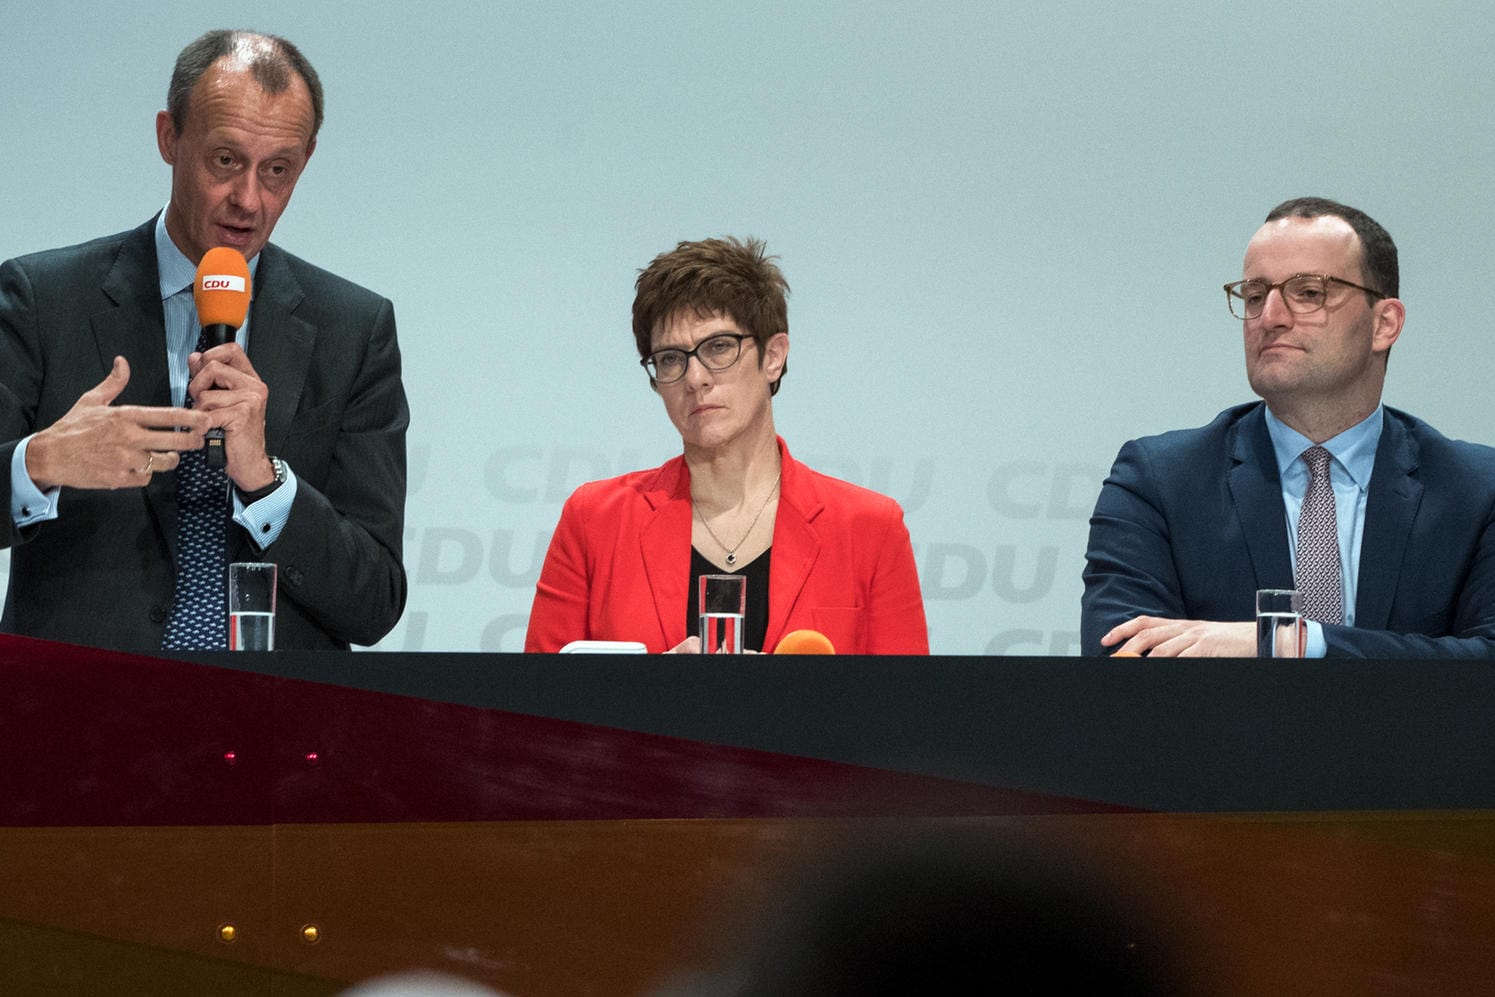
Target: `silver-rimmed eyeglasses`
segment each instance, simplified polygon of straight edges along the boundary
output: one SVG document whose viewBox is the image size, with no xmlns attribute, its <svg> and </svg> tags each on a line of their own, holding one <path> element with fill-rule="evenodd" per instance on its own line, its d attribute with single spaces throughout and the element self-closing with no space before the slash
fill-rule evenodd
<svg viewBox="0 0 1495 997">
<path fill-rule="evenodd" d="M 1330 284 L 1340 284 L 1363 291 L 1379 301 L 1387 296 L 1383 293 L 1347 280 L 1329 275 L 1300 273 L 1274 284 L 1258 280 L 1243 280 L 1223 285 L 1231 314 L 1238 319 L 1255 319 L 1261 315 L 1271 290 L 1280 289 L 1283 300 L 1290 312 L 1301 315 L 1317 311 L 1325 307 Z"/>
<path fill-rule="evenodd" d="M 696 357 L 705 368 L 712 371 L 721 371 L 732 367 L 741 357 L 742 341 L 754 338 L 748 334 L 722 333 L 707 338 L 688 351 L 674 348 L 658 350 L 639 361 L 656 383 L 667 384 L 680 380 L 685 374 L 691 357 Z"/>
</svg>

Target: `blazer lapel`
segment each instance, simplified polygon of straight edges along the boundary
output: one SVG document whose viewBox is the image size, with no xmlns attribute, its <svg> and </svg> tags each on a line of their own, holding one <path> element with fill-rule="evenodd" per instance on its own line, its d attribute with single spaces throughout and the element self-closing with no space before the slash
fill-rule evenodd
<svg viewBox="0 0 1495 997">
<path fill-rule="evenodd" d="M 688 470 L 682 457 L 677 457 L 661 467 L 655 477 L 644 486 L 642 493 L 653 511 L 640 531 L 638 540 L 658 625 L 666 649 L 674 647 L 687 637 L 686 620 L 679 608 L 692 605 L 691 595 L 687 590 L 690 572 L 691 509 Z M 683 546 L 679 541 L 682 536 L 687 540 Z"/>
<path fill-rule="evenodd" d="M 283 447 L 299 405 L 317 338 L 317 327 L 293 314 L 304 298 L 304 292 L 288 265 L 283 250 L 268 244 L 262 252 L 257 270 L 249 334 L 249 358 L 261 380 L 269 387 L 266 417 L 266 445 L 272 455 Z"/>
<path fill-rule="evenodd" d="M 780 440 L 782 474 L 780 499 L 775 522 L 770 570 L 770 594 L 769 617 L 763 650 L 770 651 L 787 631 L 788 623 L 821 551 L 821 542 L 812 524 L 825 508 L 811 479 L 790 455 L 784 443 Z"/>
<path fill-rule="evenodd" d="M 130 379 L 115 404 L 166 407 L 172 405 L 167 364 L 163 309 L 160 295 L 159 272 L 155 254 L 153 219 L 130 233 L 121 244 L 120 252 L 100 288 L 115 306 L 96 313 L 90 320 L 97 349 L 97 380 L 102 380 L 109 370 L 116 355 L 124 355 L 130 364 Z M 177 548 L 176 474 L 156 474 L 141 492 L 174 562 Z"/>
<path fill-rule="evenodd" d="M 1294 572 L 1290 557 L 1280 479 L 1275 452 L 1265 423 L 1264 406 L 1258 405 L 1233 426 L 1230 449 L 1233 465 L 1229 471 L 1229 488 L 1248 551 L 1257 588 L 1293 588 Z"/>
<path fill-rule="evenodd" d="M 1416 444 L 1402 423 L 1387 410 L 1368 493 L 1358 575 L 1355 624 L 1357 628 L 1383 629 L 1387 627 L 1406 548 L 1423 493 L 1423 486 L 1415 476 L 1419 461 Z"/>
<path fill-rule="evenodd" d="M 154 220 L 127 235 L 114 264 L 100 287 L 114 305 L 93 315 L 92 326 L 98 350 L 98 380 L 107 375 L 115 355 L 124 355 L 130 364 L 130 380 L 118 400 L 119 404 L 170 406 L 171 400 L 167 365 L 163 309 L 159 291 L 159 279 L 154 246 Z"/>
</svg>

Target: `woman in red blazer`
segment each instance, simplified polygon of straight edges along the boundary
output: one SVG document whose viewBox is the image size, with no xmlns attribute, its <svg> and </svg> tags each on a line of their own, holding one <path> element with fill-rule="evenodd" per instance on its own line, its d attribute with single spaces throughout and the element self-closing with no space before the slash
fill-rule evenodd
<svg viewBox="0 0 1495 997">
<path fill-rule="evenodd" d="M 746 648 L 771 651 L 788 632 L 808 628 L 826 634 L 838 653 L 928 654 L 927 630 L 912 549 L 900 506 L 886 496 L 813 471 L 793 458 L 773 427 L 772 399 L 788 366 L 786 283 L 760 241 L 712 240 L 684 244 L 656 258 L 637 280 L 632 324 L 641 361 L 682 439 L 684 453 L 658 468 L 582 485 L 565 504 L 538 583 L 525 643 L 529 652 L 554 652 L 575 639 L 641 641 L 650 652 L 697 652 L 695 580 L 702 573 L 741 573 L 748 577 Z"/>
</svg>

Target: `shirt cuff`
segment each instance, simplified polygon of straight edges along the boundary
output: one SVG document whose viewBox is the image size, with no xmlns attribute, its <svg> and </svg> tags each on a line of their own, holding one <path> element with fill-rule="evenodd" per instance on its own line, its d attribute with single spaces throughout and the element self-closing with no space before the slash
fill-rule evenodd
<svg viewBox="0 0 1495 997">
<path fill-rule="evenodd" d="M 1313 620 L 1304 620 L 1307 633 L 1304 656 L 1306 658 L 1322 658 L 1326 657 L 1327 646 L 1323 631 L 1323 626 L 1321 622 Z"/>
<path fill-rule="evenodd" d="M 298 481 L 293 470 L 286 464 L 286 480 L 265 497 L 247 505 L 241 499 L 236 489 L 231 489 L 234 511 L 233 520 L 246 530 L 257 549 L 263 551 L 275 542 L 287 522 L 297 491 Z"/>
<path fill-rule="evenodd" d="M 26 451 L 32 436 L 28 436 L 20 441 L 13 452 L 11 464 L 11 511 L 13 522 L 18 528 L 57 518 L 60 488 L 52 488 L 45 492 L 41 491 L 30 478 L 26 468 Z"/>
</svg>

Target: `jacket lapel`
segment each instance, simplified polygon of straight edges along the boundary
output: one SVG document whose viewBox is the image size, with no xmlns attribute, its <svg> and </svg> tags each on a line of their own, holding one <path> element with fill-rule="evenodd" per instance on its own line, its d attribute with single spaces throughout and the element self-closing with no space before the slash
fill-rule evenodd
<svg viewBox="0 0 1495 997">
<path fill-rule="evenodd" d="M 652 598 L 652 603 L 665 649 L 673 648 L 686 638 L 686 620 L 678 608 L 693 605 L 687 590 L 690 572 L 690 553 L 691 513 L 689 472 L 682 457 L 677 457 L 663 465 L 652 479 L 642 487 L 642 494 L 652 511 L 640 532 L 638 541 Z M 679 541 L 682 536 L 687 540 L 683 546 Z"/>
<path fill-rule="evenodd" d="M 825 508 L 813 480 L 790 454 L 780 438 L 782 475 L 780 499 L 775 522 L 770 570 L 770 594 L 769 617 L 763 650 L 773 649 L 787 631 L 788 623 L 821 551 L 821 542 L 812 524 Z"/>
<path fill-rule="evenodd" d="M 1385 629 L 1388 625 L 1400 569 L 1424 488 L 1414 475 L 1420 463 L 1416 444 L 1401 421 L 1386 409 L 1382 431 L 1368 493 L 1358 575 L 1355 624 L 1357 628 Z"/>
<path fill-rule="evenodd" d="M 304 291 L 288 266 L 284 252 L 274 245 L 267 245 L 262 252 L 257 270 L 250 324 L 248 356 L 261 380 L 269 387 L 266 417 L 266 447 L 273 455 L 282 449 L 299 406 L 317 337 L 317 327 L 293 314 L 304 298 Z"/>
<path fill-rule="evenodd" d="M 96 313 L 90 320 L 98 353 L 96 382 L 106 376 L 116 355 L 124 355 L 130 364 L 130 380 L 114 404 L 163 407 L 172 405 L 166 355 L 164 319 L 154 241 L 155 217 L 126 236 L 118 255 L 100 288 L 115 306 Z M 176 474 L 156 474 L 141 493 L 174 561 L 177 548 Z"/>
<path fill-rule="evenodd" d="M 1249 554 L 1256 588 L 1293 588 L 1294 572 L 1290 557 L 1280 477 L 1277 471 L 1277 460 L 1265 422 L 1263 405 L 1258 404 L 1232 427 L 1230 449 L 1233 464 L 1228 473 L 1231 496 Z"/>
<path fill-rule="evenodd" d="M 154 220 L 129 234 L 121 244 L 120 252 L 100 288 L 115 306 L 96 313 L 91 322 L 98 351 L 98 381 L 108 374 L 114 356 L 123 354 L 130 363 L 130 381 L 116 403 L 152 406 L 171 405 L 164 327 L 164 315 L 159 290 L 159 275 L 155 257 Z"/>
</svg>

